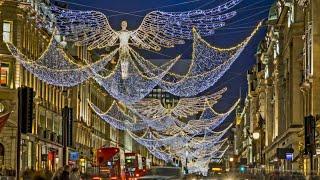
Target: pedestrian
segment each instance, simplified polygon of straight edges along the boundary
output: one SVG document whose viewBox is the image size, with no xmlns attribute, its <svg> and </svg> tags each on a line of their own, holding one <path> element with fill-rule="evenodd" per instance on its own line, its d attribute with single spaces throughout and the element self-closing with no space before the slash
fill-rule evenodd
<svg viewBox="0 0 320 180">
<path fill-rule="evenodd" d="M 60 180 L 70 180 L 69 176 L 70 174 L 70 166 L 69 165 L 65 165 L 63 171 L 61 175 Z"/>
<path fill-rule="evenodd" d="M 42 172 L 44 177 L 49 180 L 50 179 L 51 179 L 53 175 L 51 171 L 47 168 Z"/>
<path fill-rule="evenodd" d="M 26 168 L 22 175 L 23 179 L 24 180 L 31 180 L 33 176 L 33 173 L 31 169 L 30 168 Z"/>
<path fill-rule="evenodd" d="M 76 167 L 72 169 L 70 175 L 70 180 L 80 180 L 81 178 L 80 177 L 80 173 L 78 168 Z"/>
<path fill-rule="evenodd" d="M 37 172 L 33 175 L 32 180 L 47 180 L 46 177 L 44 177 L 42 172 Z"/>
<path fill-rule="evenodd" d="M 53 175 L 52 180 L 60 180 L 61 175 L 62 177 L 63 167 L 61 167 L 57 169 Z"/>
</svg>

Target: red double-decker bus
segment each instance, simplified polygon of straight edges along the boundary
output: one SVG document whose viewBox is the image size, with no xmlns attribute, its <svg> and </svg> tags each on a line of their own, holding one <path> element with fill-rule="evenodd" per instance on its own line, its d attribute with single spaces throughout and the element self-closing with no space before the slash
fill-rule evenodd
<svg viewBox="0 0 320 180">
<path fill-rule="evenodd" d="M 125 153 L 125 169 L 126 179 L 129 180 L 135 180 L 135 179 L 144 175 L 143 170 L 143 166 L 142 159 L 141 155 L 140 155 L 136 153 Z"/>
<path fill-rule="evenodd" d="M 98 170 L 96 174 L 94 175 L 93 179 L 100 179 L 98 180 L 104 179 L 125 180 L 125 176 L 124 167 L 125 164 L 124 159 L 125 158 L 124 151 L 119 148 L 115 147 L 103 147 L 97 150 L 97 166 Z"/>
</svg>

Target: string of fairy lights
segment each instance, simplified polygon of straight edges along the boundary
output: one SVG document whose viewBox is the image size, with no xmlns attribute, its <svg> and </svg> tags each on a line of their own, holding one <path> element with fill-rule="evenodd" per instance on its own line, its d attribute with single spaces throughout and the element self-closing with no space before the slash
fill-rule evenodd
<svg viewBox="0 0 320 180">
<path fill-rule="evenodd" d="M 107 18 L 103 13 L 96 11 L 84 11 L 64 9 L 53 6 L 48 7 L 42 3 L 41 9 L 35 17 L 39 27 L 47 29 L 52 37 L 47 47 L 37 60 L 30 60 L 13 43 L 7 43 L 7 47 L 13 56 L 29 71 L 41 80 L 53 85 L 67 87 L 75 86 L 91 78 L 115 99 L 107 111 L 103 111 L 88 98 L 88 104 L 95 113 L 114 128 L 125 131 L 136 141 L 147 148 L 151 154 L 166 161 L 179 159 L 184 163 L 186 159 L 190 159 L 188 166 L 190 172 L 199 172 L 206 176 L 209 163 L 221 158 L 229 147 L 224 137 L 233 124 L 219 130 L 221 126 L 239 104 L 240 99 L 233 104 L 227 112 L 217 112 L 213 107 L 223 96 L 228 88 L 223 88 L 212 94 L 199 96 L 199 94 L 211 87 L 224 75 L 239 56 L 262 25 L 262 21 L 257 25 L 249 36 L 240 43 L 228 48 L 222 48 L 212 45 L 201 37 L 213 34 L 218 29 L 226 25 L 226 21 L 234 17 L 238 13 L 230 10 L 243 0 L 229 0 L 219 6 L 205 10 L 194 10 L 183 12 L 172 12 L 152 11 L 146 15 L 138 29 L 131 31 L 127 29 L 127 21 L 122 22 L 120 32 L 112 29 Z M 189 39 L 193 40 L 192 60 L 187 73 L 183 75 L 177 74 L 171 71 L 172 67 L 180 60 L 181 54 L 162 65 L 158 66 L 143 57 L 136 51 L 132 47 L 153 51 L 159 51 L 163 48 L 171 48 Z M 109 47 L 113 50 L 96 61 L 84 59 L 81 63 L 73 59 L 67 52 L 65 48 L 68 43 L 78 46 L 85 46 L 90 50 Z M 145 98 L 156 86 L 167 92 L 180 98 L 175 105 L 167 107 L 162 104 L 161 100 L 154 98 Z M 112 70 L 106 66 L 112 61 L 116 59 L 116 64 Z"/>
</svg>

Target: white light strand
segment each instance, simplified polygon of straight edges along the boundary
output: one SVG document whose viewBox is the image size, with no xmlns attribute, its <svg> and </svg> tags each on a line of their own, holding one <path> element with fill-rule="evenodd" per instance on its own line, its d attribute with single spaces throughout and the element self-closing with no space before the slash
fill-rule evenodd
<svg viewBox="0 0 320 180">
<path fill-rule="evenodd" d="M 221 28 L 225 25 L 225 21 L 235 16 L 237 12 L 233 11 L 225 13 L 227 11 L 242 1 L 243 0 L 231 0 L 214 8 L 206 10 L 196 10 L 184 12 L 170 12 L 152 11 L 146 15 L 138 29 L 133 31 L 125 31 L 128 36 L 127 41 L 131 40 L 133 45 L 142 48 L 147 49 L 160 50 L 161 47 L 172 47 L 176 44 L 180 44 L 184 43 L 183 39 L 192 39 L 192 34 L 191 30 L 193 26 L 198 29 L 201 35 L 206 36 L 213 34 L 215 29 Z M 95 11 L 82 11 L 61 9 L 57 7 L 51 7 L 52 11 L 56 17 L 56 23 L 61 34 L 67 37 L 68 40 L 75 42 L 79 45 L 87 45 L 89 49 L 102 48 L 115 45 L 116 41 L 120 39 L 126 29 L 127 25 L 123 26 L 121 31 L 116 31 L 111 28 L 107 18 L 103 13 Z"/>
<path fill-rule="evenodd" d="M 176 106 L 169 109 L 164 107 L 161 102 L 161 100 L 153 98 L 147 98 L 143 99 L 140 101 L 132 104 L 128 106 L 128 108 L 140 115 L 144 116 L 144 117 L 153 119 L 156 118 L 161 118 L 166 116 L 183 117 L 188 117 L 198 113 L 199 112 L 203 111 L 209 101 L 211 106 L 216 103 L 217 103 L 220 98 L 221 98 L 223 93 L 226 92 L 227 88 L 224 88 L 214 94 L 197 97 L 191 98 L 180 98 L 178 101 Z"/>
<path fill-rule="evenodd" d="M 83 66 L 76 63 L 73 59 L 69 58 L 67 54 L 59 47 L 56 41 L 52 38 L 47 48 L 37 60 L 33 61 L 29 59 L 25 56 L 11 43 L 7 43 L 7 46 L 12 55 L 29 71 L 41 80 L 53 85 L 70 87 L 81 83 L 89 78 L 93 76 L 91 70 L 98 72 L 104 69 L 106 64 L 110 61 L 117 51 L 117 49 L 105 57 L 98 61 L 94 63 Z"/>
<path fill-rule="evenodd" d="M 134 51 L 127 45 L 122 45 L 119 51 L 119 59 L 117 64 L 114 70 L 106 76 L 103 76 L 93 70 L 94 74 L 95 74 L 94 79 L 113 97 L 127 105 L 138 101 L 142 99 L 151 92 L 158 83 L 172 67 L 180 58 L 180 56 L 170 61 L 164 65 L 162 71 L 158 71 L 158 74 L 154 74 L 148 77 L 143 74 L 135 64 L 134 60 L 129 52 Z M 125 67 L 127 69 L 122 69 Z M 126 64 L 124 67 L 124 63 Z"/>
<path fill-rule="evenodd" d="M 190 67 L 186 75 L 180 75 L 173 73 L 169 73 L 159 82 L 159 86 L 166 91 L 174 95 L 182 97 L 187 97 L 194 96 L 207 89 L 216 83 L 224 74 L 231 66 L 233 63 L 239 56 L 246 46 L 262 25 L 262 22 L 260 22 L 250 35 L 242 42 L 237 45 L 230 48 L 219 48 L 211 45 L 200 37 L 200 36 L 194 29 L 193 53 Z M 139 65 L 149 76 L 152 76 L 152 72 L 150 69 L 158 68 L 150 62 L 141 57 L 137 58 Z"/>
</svg>

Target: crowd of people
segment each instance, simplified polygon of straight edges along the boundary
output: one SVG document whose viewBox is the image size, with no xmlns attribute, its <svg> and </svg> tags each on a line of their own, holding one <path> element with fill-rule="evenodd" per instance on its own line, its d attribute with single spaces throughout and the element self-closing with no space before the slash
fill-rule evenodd
<svg viewBox="0 0 320 180">
<path fill-rule="evenodd" d="M 50 170 L 46 169 L 42 171 L 35 171 L 31 169 L 27 169 L 23 172 L 22 176 L 23 180 L 81 180 L 80 172 L 78 168 L 77 167 L 71 168 L 70 166 L 66 165 L 65 166 L 60 168 L 53 173 Z"/>
</svg>

